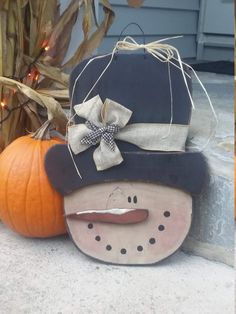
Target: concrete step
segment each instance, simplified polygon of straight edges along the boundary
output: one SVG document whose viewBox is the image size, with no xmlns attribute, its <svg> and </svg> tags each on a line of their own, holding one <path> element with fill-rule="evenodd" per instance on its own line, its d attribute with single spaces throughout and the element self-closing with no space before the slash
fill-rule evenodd
<svg viewBox="0 0 236 314">
<path fill-rule="evenodd" d="M 234 263 L 233 249 L 234 243 L 234 80 L 233 76 L 222 75 L 209 73 L 198 73 L 207 90 L 214 106 L 219 120 L 215 136 L 204 151 L 209 163 L 210 171 L 210 179 L 202 196 L 194 198 L 194 213 L 192 225 L 190 233 L 183 246 L 183 250 L 214 260 L 224 262 L 230 265 Z M 214 127 L 214 122 L 210 108 L 203 93 L 198 84 L 194 81 L 193 87 L 196 110 L 193 114 L 192 119 L 192 125 L 190 131 L 190 143 L 201 147 L 206 143 L 210 133 L 210 126 Z"/>
</svg>

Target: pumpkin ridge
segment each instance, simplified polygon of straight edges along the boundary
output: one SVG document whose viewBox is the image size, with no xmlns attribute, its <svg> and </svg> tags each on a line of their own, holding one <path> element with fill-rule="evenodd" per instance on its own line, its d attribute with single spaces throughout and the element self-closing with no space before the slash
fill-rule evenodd
<svg viewBox="0 0 236 314">
<path fill-rule="evenodd" d="M 39 147 L 37 154 L 39 156 L 37 156 L 40 161 L 38 164 L 38 170 L 39 188 L 39 193 L 40 205 L 41 221 L 42 221 L 41 226 L 41 233 L 44 234 L 45 234 L 45 228 L 44 213 L 42 201 L 43 196 L 41 184 L 42 180 L 41 169 L 40 170 L 41 166 L 40 164 L 43 159 L 44 159 L 42 155 L 42 148 L 43 142 L 40 141 L 42 140 L 37 140 L 37 139 L 35 140 L 40 142 L 36 143 L 40 146 Z"/>
<path fill-rule="evenodd" d="M 6 180 L 7 184 L 5 190 L 5 198 L 7 211 L 6 209 L 5 213 L 6 211 L 9 218 L 9 222 L 12 226 L 13 228 L 17 230 L 14 223 L 13 218 L 11 214 L 11 211 L 9 209 L 9 204 L 7 195 L 8 189 L 9 179 L 11 172 L 13 168 L 14 163 L 15 159 L 16 161 L 17 155 L 15 155 L 12 161 L 12 165 L 8 170 L 6 177 Z"/>
<path fill-rule="evenodd" d="M 28 226 L 32 225 L 29 223 L 28 225 L 27 212 L 27 198 L 29 185 L 32 173 L 32 169 L 34 164 L 34 154 L 36 149 L 34 148 L 36 147 L 34 147 L 31 153 L 31 158 L 32 160 L 30 168 L 29 176 L 26 184 L 25 192 L 26 198 L 25 196 L 24 209 L 25 223 L 27 231 L 28 231 L 29 236 L 32 236 L 32 233 L 29 227 Z M 29 142 L 29 146 L 33 146 L 31 144 L 33 143 Z"/>
<path fill-rule="evenodd" d="M 7 195 L 8 185 L 8 181 L 10 174 L 11 168 L 6 168 L 7 170 L 5 178 L 6 182 L 7 182 L 6 187 L 4 191 L 4 197 L 5 205 L 7 209 L 8 210 L 1 210 L 0 213 L 2 212 L 2 215 L 0 217 L 1 219 L 5 219 L 6 218 L 2 216 L 5 214 L 6 214 L 8 223 L 10 225 L 14 228 L 14 225 L 13 220 L 8 209 L 8 200 Z M 2 152 L 0 157 L 1 157 L 0 159 L 2 159 L 4 155 L 4 152 Z M 16 157 L 15 157 L 11 159 L 11 164 L 15 159 Z"/>
<path fill-rule="evenodd" d="M 6 197 L 9 189 L 8 186 L 9 182 L 9 178 L 11 174 L 14 169 L 14 165 L 18 157 L 18 154 L 17 154 L 12 158 L 11 163 L 12 166 L 11 166 L 9 171 L 7 175 L 7 181 L 6 179 L 7 185 L 5 190 L 6 206 L 9 219 L 10 217 L 9 221 L 15 231 L 19 232 L 19 229 L 14 222 L 14 220 L 12 216 L 12 211 L 9 206 L 8 197 Z M 21 137 L 20 140 L 16 140 L 16 145 L 15 144 L 14 147 L 11 146 L 11 150 L 16 147 L 19 141 L 21 143 L 23 139 L 23 137 Z M 28 228 L 27 229 L 28 231 Z"/>
</svg>

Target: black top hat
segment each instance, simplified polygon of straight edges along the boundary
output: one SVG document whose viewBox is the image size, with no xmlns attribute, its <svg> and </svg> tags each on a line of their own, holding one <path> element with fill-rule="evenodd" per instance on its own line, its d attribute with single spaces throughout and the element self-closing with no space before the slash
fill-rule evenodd
<svg viewBox="0 0 236 314">
<path fill-rule="evenodd" d="M 91 184 L 104 182 L 125 180 L 154 182 L 178 188 L 193 194 L 199 193 L 203 187 L 207 177 L 207 166 L 204 156 L 198 152 L 171 152 L 143 150 L 137 146 L 124 141 L 115 140 L 124 160 L 121 164 L 102 171 L 97 171 L 92 155 L 96 147 L 92 146 L 79 154 L 73 155 L 74 160 L 80 171 L 83 179 L 78 176 L 70 154 L 67 145 L 57 145 L 51 148 L 46 156 L 45 165 L 49 179 L 55 188 L 64 195 L 68 194 L 79 188 Z M 107 70 L 91 92 L 88 98 L 89 100 L 98 94 L 103 102 L 108 98 L 131 110 L 132 114 L 128 124 L 141 123 L 152 123 L 169 124 L 172 109 L 173 125 L 189 126 L 191 114 L 191 103 L 182 74 L 177 63 L 169 65 L 156 59 L 152 55 L 134 54 L 118 54 Z M 70 77 L 70 94 L 76 81 L 72 104 L 76 105 L 82 103 L 88 93 L 110 60 L 110 56 L 92 60 L 86 68 L 88 60 L 84 61 L 75 68 Z M 191 91 L 191 77 L 188 68 L 184 67 L 189 88 Z M 85 119 L 76 115 L 75 122 L 85 124 Z M 171 108 L 171 100 L 170 87 L 172 91 L 173 107 Z M 77 82 L 76 80 L 82 71 L 84 71 Z M 169 72 L 171 76 L 171 84 L 169 78 Z"/>
</svg>

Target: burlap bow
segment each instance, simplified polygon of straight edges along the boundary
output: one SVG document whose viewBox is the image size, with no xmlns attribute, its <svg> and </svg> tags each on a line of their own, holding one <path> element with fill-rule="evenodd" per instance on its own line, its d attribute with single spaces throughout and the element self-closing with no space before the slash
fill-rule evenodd
<svg viewBox="0 0 236 314">
<path fill-rule="evenodd" d="M 172 124 L 170 129 L 170 124 L 148 123 L 136 123 L 127 125 L 133 112 L 113 100 L 107 99 L 103 103 L 99 95 L 97 95 L 84 103 L 74 106 L 75 113 L 86 120 L 85 124 L 79 124 L 68 127 L 68 142 L 74 154 L 78 154 L 87 149 L 91 146 L 99 144 L 94 151 L 93 156 L 97 170 L 103 170 L 119 164 L 124 160 L 114 140 L 117 139 L 134 144 L 145 150 L 160 151 L 184 151 L 185 143 L 188 132 L 188 125 L 176 125 Z"/>
</svg>

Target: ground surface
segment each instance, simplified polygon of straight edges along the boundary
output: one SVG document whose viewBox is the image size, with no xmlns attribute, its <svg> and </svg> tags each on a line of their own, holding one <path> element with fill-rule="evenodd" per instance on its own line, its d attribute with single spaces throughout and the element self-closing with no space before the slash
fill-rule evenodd
<svg viewBox="0 0 236 314">
<path fill-rule="evenodd" d="M 157 265 L 149 267 L 121 267 L 102 264 L 86 257 L 78 252 L 67 236 L 44 240 L 26 239 L 13 233 L 0 223 L 0 246 L 1 250 L 0 269 L 0 313 L 6 314 L 39 313 L 85 314 L 89 313 L 104 314 L 173 314 L 234 314 L 233 298 L 234 288 L 234 270 L 229 266 L 179 252 Z"/>
</svg>

